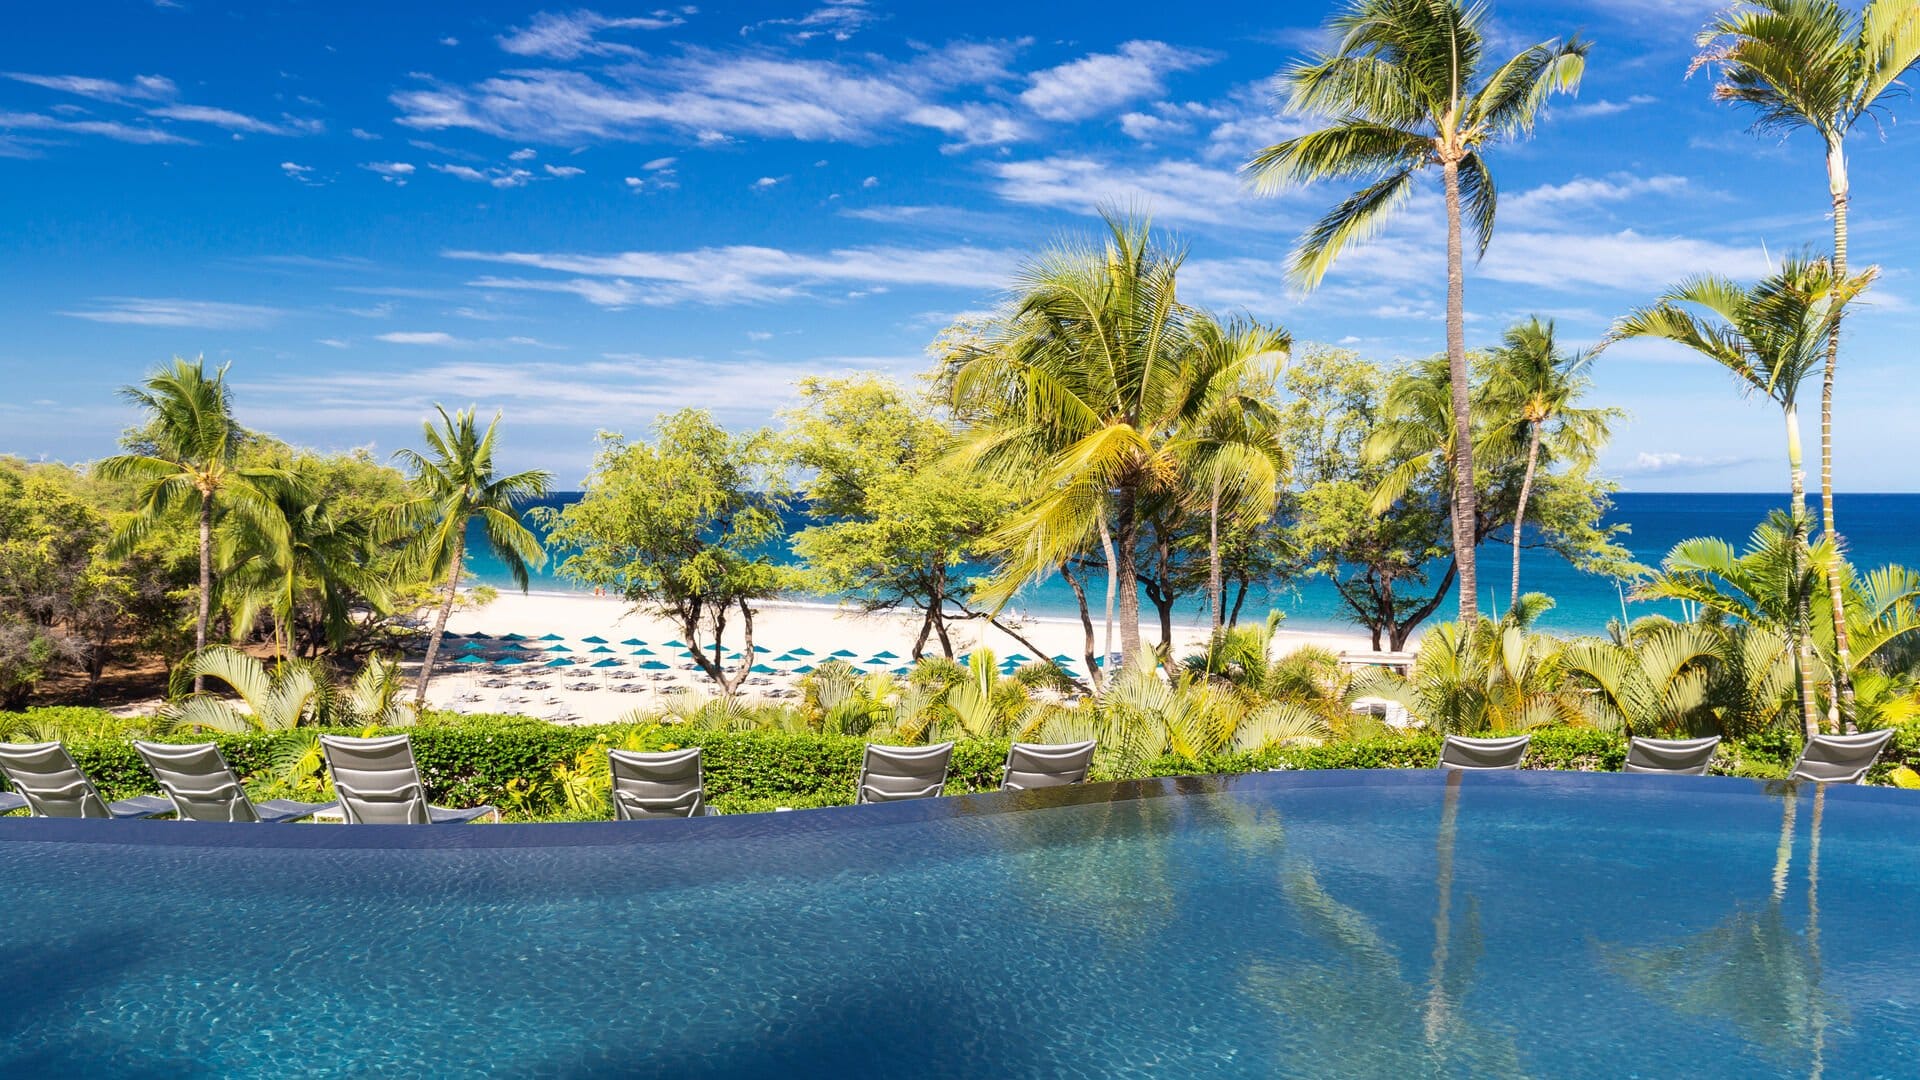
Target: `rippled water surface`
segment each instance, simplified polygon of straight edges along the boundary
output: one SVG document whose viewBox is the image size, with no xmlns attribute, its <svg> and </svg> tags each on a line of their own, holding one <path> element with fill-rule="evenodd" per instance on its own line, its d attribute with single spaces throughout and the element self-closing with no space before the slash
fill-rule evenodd
<svg viewBox="0 0 1920 1080">
<path fill-rule="evenodd" d="M 1444 776 L 1421 773 L 1272 774 L 686 822 L 425 829 L 0 821 L 0 1075 L 272 1076 L 324 1074 L 576 1076 L 589 1074 L 1029 1076 L 1912 1076 L 1920 1066 L 1919 801 L 1896 792 L 1767 788 L 1746 781 L 1553 774 Z"/>
</svg>

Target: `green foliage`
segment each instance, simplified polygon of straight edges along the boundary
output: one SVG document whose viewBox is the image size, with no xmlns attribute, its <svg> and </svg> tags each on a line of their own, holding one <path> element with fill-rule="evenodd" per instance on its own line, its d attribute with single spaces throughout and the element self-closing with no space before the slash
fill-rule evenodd
<svg viewBox="0 0 1920 1080">
<path fill-rule="evenodd" d="M 753 603 L 775 595 L 792 584 L 790 571 L 776 560 L 771 549 L 782 534 L 780 481 L 772 437 L 764 430 L 734 436 L 701 410 L 682 410 L 656 420 L 654 443 L 632 442 L 605 432 L 582 498 L 561 511 L 537 511 L 549 526 L 548 543 L 571 552 L 557 570 L 562 576 L 621 595 L 644 611 L 673 620 L 709 678 L 726 693 L 734 692 L 748 673 L 743 665 L 730 675 L 723 669 L 727 621 L 738 612 L 747 647 L 752 645 Z"/>
</svg>

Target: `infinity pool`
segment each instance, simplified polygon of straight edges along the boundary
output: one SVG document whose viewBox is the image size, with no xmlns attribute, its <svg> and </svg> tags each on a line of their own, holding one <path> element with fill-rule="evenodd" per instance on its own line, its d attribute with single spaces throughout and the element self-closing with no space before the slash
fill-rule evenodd
<svg viewBox="0 0 1920 1080">
<path fill-rule="evenodd" d="M 1389 773 L 1280 774 L 1098 785 L 1073 790 L 679 822 L 426 829 L 0 820 L 0 1075 L 283 1076 L 296 1074 L 1126 1076 L 1911 1076 L 1920 1065 L 1920 801 L 1895 792 L 1615 775 Z"/>
</svg>

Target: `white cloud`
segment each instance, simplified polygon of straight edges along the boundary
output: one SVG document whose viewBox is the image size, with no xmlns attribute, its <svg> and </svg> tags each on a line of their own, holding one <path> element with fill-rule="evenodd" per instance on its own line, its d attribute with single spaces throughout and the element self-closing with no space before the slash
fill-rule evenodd
<svg viewBox="0 0 1920 1080">
<path fill-rule="evenodd" d="M 0 112 L 0 130 L 37 130 L 94 135 L 126 143 L 156 145 L 166 144 L 195 145 L 195 140 L 156 128 L 127 124 L 116 121 L 86 120 L 63 120 L 36 113 Z"/>
<path fill-rule="evenodd" d="M 564 179 L 584 174 L 585 170 L 581 168 L 572 166 L 559 166 L 547 164 L 543 166 L 545 172 L 554 177 Z"/>
<path fill-rule="evenodd" d="M 838 41 L 847 41 L 874 17 L 866 5 L 866 0 L 826 0 L 825 5 L 799 17 L 763 20 L 742 29 L 743 34 L 769 27 L 786 27 L 792 30 L 787 36 L 791 41 L 804 42 L 820 36 L 829 36 Z"/>
<path fill-rule="evenodd" d="M 287 175 L 295 179 L 303 179 L 314 170 L 310 166 L 302 165 L 289 161 L 281 162 L 279 168 Z"/>
<path fill-rule="evenodd" d="M 1185 133 L 1191 130 L 1190 124 L 1183 120 L 1143 112 L 1127 112 L 1120 117 L 1120 124 L 1124 133 L 1130 137 L 1143 142 Z"/>
<path fill-rule="evenodd" d="M 40 75 L 17 72 L 6 72 L 4 78 L 81 96 L 110 101 L 143 100 L 167 100 L 176 96 L 179 90 L 172 80 L 162 76 L 139 75 L 128 83 L 76 75 Z"/>
<path fill-rule="evenodd" d="M 676 157 L 669 156 L 650 160 L 642 165 L 643 171 L 658 171 L 671 169 L 677 161 Z"/>
<path fill-rule="evenodd" d="M 324 338 L 322 339 L 317 339 L 317 343 L 335 349 L 346 349 L 350 347 L 350 343 L 346 340 L 335 338 Z"/>
<path fill-rule="evenodd" d="M 429 168 L 465 181 L 486 183 L 496 188 L 512 188 L 525 186 L 534 176 L 530 171 L 518 168 L 501 168 L 497 167 L 481 170 L 464 165 L 433 163 Z"/>
<path fill-rule="evenodd" d="M 310 134 L 318 132 L 323 126 L 321 122 L 287 117 L 282 123 L 265 121 L 231 110 L 207 106 L 183 104 L 172 104 L 147 110 L 149 115 L 186 122 L 207 124 L 238 132 L 280 135 Z"/>
<path fill-rule="evenodd" d="M 389 162 L 365 162 L 361 167 L 380 175 L 382 179 L 403 187 L 408 179 L 416 170 L 414 165 L 407 162 L 393 161 Z"/>
<path fill-rule="evenodd" d="M 1277 227 L 1271 200 L 1256 199 L 1235 172 L 1181 159 L 1167 159 L 1139 169 L 1089 157 L 1058 155 L 1042 159 L 993 163 L 987 168 L 997 178 L 996 189 L 1003 200 L 1026 205 L 1049 206 L 1089 214 L 1111 206 L 1139 207 L 1157 219 L 1266 228 Z"/>
<path fill-rule="evenodd" d="M 763 176 L 754 181 L 751 187 L 756 190 L 766 190 L 774 187 L 789 178 L 785 176 L 777 177 Z"/>
<path fill-rule="evenodd" d="M 351 136 L 356 139 L 366 141 L 377 141 L 381 139 L 380 135 L 370 132 L 358 127 L 353 127 L 350 131 Z"/>
<path fill-rule="evenodd" d="M 1697 455 L 1677 452 L 1654 452 L 1640 451 L 1631 462 L 1620 466 L 1620 471 L 1627 474 L 1647 476 L 1679 476 L 1711 473 L 1751 463 L 1756 459 L 1750 457 Z"/>
<path fill-rule="evenodd" d="M 1742 279 L 1761 277 L 1773 268 L 1761 246 L 1737 247 L 1692 238 L 1647 236 L 1630 229 L 1611 233 L 1592 234 L 1514 231 L 1498 234 L 1488 254 L 1473 274 L 1494 280 L 1562 291 L 1576 291 L 1590 286 L 1652 296 L 1670 283 L 1693 274 L 1715 272 Z"/>
<path fill-rule="evenodd" d="M 521 162 L 530 160 L 537 156 L 537 151 L 532 148 L 523 148 L 513 152 L 508 155 L 509 160 L 517 162 Z"/>
<path fill-rule="evenodd" d="M 598 40 L 597 35 L 605 30 L 658 30 L 684 24 L 684 18 L 665 12 L 643 17 L 612 18 L 587 9 L 564 14 L 544 12 L 536 14 L 526 27 L 516 28 L 496 39 L 504 51 L 517 55 L 564 60 L 587 56 L 631 55 L 637 51 L 632 46 Z"/>
<path fill-rule="evenodd" d="M 1625 201 L 1644 196 L 1676 197 L 1690 192 L 1689 180 L 1684 176 L 1665 174 L 1648 176 L 1620 173 L 1604 178 L 1578 177 L 1563 183 L 1544 185 L 1508 195 L 1500 200 L 1499 209 L 1502 221 L 1548 221 L 1565 216 L 1569 211 Z"/>
<path fill-rule="evenodd" d="M 1622 101 L 1604 99 L 1582 102 L 1572 102 L 1553 106 L 1553 112 L 1560 117 L 1575 119 L 1610 116 L 1638 107 L 1655 103 L 1658 99 L 1653 95 L 1635 94 Z"/>
<path fill-rule="evenodd" d="M 393 344 L 448 347 L 466 345 L 466 341 L 445 332 L 432 331 L 430 332 L 391 332 L 377 335 L 376 340 Z"/>
<path fill-rule="evenodd" d="M 821 254 L 794 253 L 774 248 L 741 245 L 676 252 L 627 252 L 611 255 L 556 253 L 448 251 L 446 257 L 541 270 L 568 276 L 545 278 L 483 277 L 471 283 L 477 287 L 570 293 L 603 307 L 659 306 L 687 303 L 718 305 L 772 302 L 814 295 L 814 290 L 827 286 L 902 287 L 936 287 L 979 291 L 999 288 L 1018 260 L 1011 252 L 965 246 L 927 249 L 883 246 L 839 249 Z"/>
<path fill-rule="evenodd" d="M 868 176 L 861 183 L 862 188 L 867 189 L 876 188 L 879 184 L 879 179 L 875 176 Z"/>
<path fill-rule="evenodd" d="M 1212 54 L 1149 40 L 1125 42 L 1116 53 L 1096 53 L 1031 75 L 1029 87 L 1019 95 L 1022 103 L 1037 115 L 1050 120 L 1069 121 L 1097 115 L 1133 101 L 1163 94 L 1165 74 L 1208 65 L 1216 58 Z"/>
<path fill-rule="evenodd" d="M 269 325 L 284 313 L 280 309 L 256 305 L 176 299 L 127 297 L 106 297 L 95 300 L 91 308 L 57 312 L 62 315 L 101 323 L 158 327 L 186 327 L 215 330 L 260 328 Z"/>
<path fill-rule="evenodd" d="M 450 35 L 439 38 L 439 44 L 449 47 L 457 47 L 460 43 L 458 38 Z"/>
<path fill-rule="evenodd" d="M 911 111 L 903 118 L 910 123 L 931 128 L 956 138 L 942 149 L 951 152 L 986 145 L 998 145 L 1025 140 L 1033 136 L 1034 131 L 1027 123 L 1015 117 L 1002 107 L 976 103 L 965 103 L 958 106 L 924 105 Z"/>
</svg>

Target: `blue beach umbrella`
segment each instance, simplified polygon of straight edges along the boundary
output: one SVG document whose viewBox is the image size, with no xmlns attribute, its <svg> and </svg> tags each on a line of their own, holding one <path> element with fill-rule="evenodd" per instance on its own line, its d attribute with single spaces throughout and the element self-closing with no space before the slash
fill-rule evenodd
<svg viewBox="0 0 1920 1080">
<path fill-rule="evenodd" d="M 463 637 L 459 632 L 445 631 L 441 634 L 443 639 L 459 639 Z"/>
<path fill-rule="evenodd" d="M 874 654 L 875 657 L 890 660 L 899 658 L 897 655 L 889 650 L 882 650 Z"/>
<path fill-rule="evenodd" d="M 648 670 L 670 670 L 670 665 L 657 660 L 649 660 L 638 665 L 641 669 Z"/>
<path fill-rule="evenodd" d="M 632 650 L 631 655 L 638 656 L 651 656 L 655 655 L 652 650 L 643 647 Z"/>
<path fill-rule="evenodd" d="M 597 645 L 589 652 L 597 654 L 613 653 L 615 650 L 603 644 Z"/>
<path fill-rule="evenodd" d="M 1022 663 L 1029 662 L 1031 658 L 1024 654 L 1017 652 L 1006 657 L 1006 661 L 1017 664 Z"/>
<path fill-rule="evenodd" d="M 461 656 L 453 661 L 454 663 L 470 665 L 475 664 L 484 664 L 489 662 L 485 657 L 475 654 L 470 653 Z"/>
<path fill-rule="evenodd" d="M 1052 662 L 1064 666 L 1074 662 L 1074 658 L 1062 654 L 1056 655 L 1050 658 Z"/>
<path fill-rule="evenodd" d="M 525 636 L 512 632 L 501 635 L 500 640 L 509 641 L 522 641 L 526 640 Z"/>
<path fill-rule="evenodd" d="M 549 654 L 566 653 L 570 653 L 574 651 L 563 644 L 552 646 L 546 650 Z"/>
<path fill-rule="evenodd" d="M 579 639 L 584 643 L 600 645 L 601 644 L 606 644 L 606 639 L 595 635 Z"/>
<path fill-rule="evenodd" d="M 761 645 L 755 644 L 752 650 L 755 654 L 766 654 L 772 652 L 772 650 Z"/>
<path fill-rule="evenodd" d="M 811 673 L 817 670 L 811 665 L 803 665 L 793 669 L 792 673 L 802 675 Z"/>
<path fill-rule="evenodd" d="M 647 644 L 644 640 L 633 638 L 628 638 L 620 642 L 620 644 L 630 646 L 643 646 Z"/>
<path fill-rule="evenodd" d="M 803 647 L 789 650 L 789 655 L 803 657 L 816 655 L 811 651 Z"/>
<path fill-rule="evenodd" d="M 688 647 L 685 643 L 677 640 L 671 640 L 662 644 L 665 648 L 681 648 L 683 649 Z"/>
<path fill-rule="evenodd" d="M 843 649 L 833 651 L 830 655 L 837 658 L 848 659 L 857 657 L 857 654 L 849 650 Z"/>
<path fill-rule="evenodd" d="M 777 670 L 765 664 L 757 664 L 749 669 L 752 673 L 765 675 L 778 674 Z"/>
<path fill-rule="evenodd" d="M 492 640 L 492 635 L 482 632 L 473 632 L 466 636 L 474 639 L 485 640 Z"/>
<path fill-rule="evenodd" d="M 798 660 L 798 657 L 791 653 L 786 653 L 774 658 L 774 662 L 778 663 L 787 662 L 794 662 Z"/>
<path fill-rule="evenodd" d="M 506 655 L 491 662 L 497 666 L 505 666 L 516 665 L 528 662 L 525 658 L 515 655 Z"/>
<path fill-rule="evenodd" d="M 591 664 L 590 666 L 597 669 L 612 668 L 623 666 L 623 662 L 617 659 L 611 658 L 605 658 Z"/>
<path fill-rule="evenodd" d="M 549 633 L 541 636 L 538 640 L 549 641 L 560 641 L 565 640 L 563 636 L 556 633 Z"/>
<path fill-rule="evenodd" d="M 550 668 L 558 668 L 574 666 L 575 662 L 571 658 L 562 657 L 544 663 L 543 666 Z"/>
<path fill-rule="evenodd" d="M 899 676 L 910 676 L 914 669 L 910 666 L 902 666 L 892 669 L 892 674 Z"/>
</svg>

